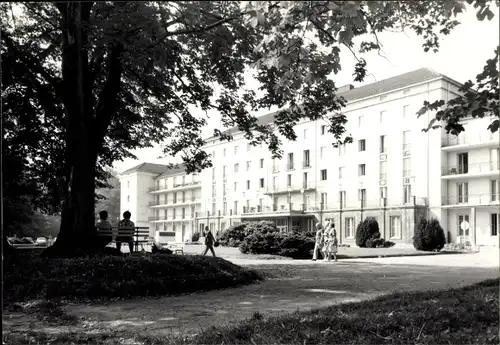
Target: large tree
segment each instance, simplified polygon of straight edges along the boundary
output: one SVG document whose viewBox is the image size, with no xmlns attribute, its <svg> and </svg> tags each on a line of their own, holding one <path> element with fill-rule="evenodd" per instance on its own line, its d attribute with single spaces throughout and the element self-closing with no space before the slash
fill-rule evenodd
<svg viewBox="0 0 500 345">
<path fill-rule="evenodd" d="M 96 181 L 103 181 L 103 168 L 116 160 L 131 156 L 131 150 L 165 141 L 165 154 L 181 157 L 190 173 L 211 166 L 210 157 L 202 149 L 201 130 L 207 119 L 192 112 L 193 108 L 218 111 L 226 127 L 238 126 L 253 143 L 265 142 L 274 156 L 281 157 L 280 136 L 295 140 L 293 126 L 303 119 L 327 119 L 334 146 L 351 141 L 344 128 L 346 119 L 342 112 L 345 101 L 336 95 L 335 75 L 340 69 L 340 50 L 350 49 L 356 62 L 354 80 L 363 81 L 368 67 L 362 55 L 368 51 L 381 49 L 377 34 L 388 29 L 409 28 L 424 38 L 423 50 L 438 50 L 440 35 L 447 35 L 458 23 L 456 16 L 465 9 L 462 1 L 269 1 L 263 2 L 183 1 L 177 2 L 72 2 L 0 4 L 2 57 L 16 73 L 10 73 L 10 88 L 1 91 L 14 120 L 26 117 L 37 145 L 28 145 L 31 161 L 25 163 L 39 177 L 40 184 L 58 196 L 53 204 L 62 210 L 61 232 L 51 254 L 66 255 L 91 246 L 94 212 Z M 252 114 L 258 108 L 280 107 L 274 125 L 260 125 Z M 245 89 L 244 73 L 250 70 L 261 85 L 261 94 Z M 479 19 L 492 19 L 491 2 L 474 1 Z M 222 140 L 231 140 L 230 134 L 215 130 L 214 134 Z"/>
</svg>

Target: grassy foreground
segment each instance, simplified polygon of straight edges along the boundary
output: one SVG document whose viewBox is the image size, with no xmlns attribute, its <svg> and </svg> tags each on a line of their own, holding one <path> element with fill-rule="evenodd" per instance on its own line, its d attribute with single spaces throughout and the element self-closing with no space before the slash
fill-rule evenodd
<svg viewBox="0 0 500 345">
<path fill-rule="evenodd" d="M 359 303 L 351 303 L 308 312 L 299 312 L 282 317 L 266 318 L 256 313 L 253 318 L 236 326 L 220 327 L 213 327 L 194 337 L 159 338 L 153 337 L 135 339 L 135 344 L 153 345 L 196 344 L 368 344 L 499 344 L 499 339 L 499 279 L 487 281 L 464 288 L 445 291 L 410 293 L 399 293 Z M 59 345 L 72 343 L 77 344 L 113 345 L 124 344 L 124 339 L 133 344 L 134 335 L 121 334 L 119 338 L 114 334 L 93 334 L 71 333 L 55 335 L 34 332 L 30 335 L 4 335 L 4 340 L 11 344 L 46 344 Z"/>
<path fill-rule="evenodd" d="M 22 253 L 9 262 L 4 262 L 4 282 L 3 291 L 4 303 L 19 302 L 36 299 L 78 300 L 83 301 L 97 301 L 104 299 L 155 296 L 161 296 L 232 287 L 257 281 L 263 279 L 256 272 L 238 266 L 220 258 L 174 255 L 158 255 L 123 257 L 107 256 L 84 258 L 60 259 L 43 258 L 33 253 Z"/>
</svg>

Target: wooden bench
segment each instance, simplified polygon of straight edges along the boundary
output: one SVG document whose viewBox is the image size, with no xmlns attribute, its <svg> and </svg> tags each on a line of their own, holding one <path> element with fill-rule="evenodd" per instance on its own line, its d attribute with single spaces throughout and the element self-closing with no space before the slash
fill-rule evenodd
<svg viewBox="0 0 500 345">
<path fill-rule="evenodd" d="M 114 237 L 112 236 L 121 237 L 133 237 L 134 251 L 139 251 L 139 245 L 147 244 L 149 241 L 149 227 L 122 228 L 116 227 L 112 227 L 110 228 L 96 228 L 97 232 L 97 236 L 104 237 L 104 236 L 109 237 Z"/>
</svg>

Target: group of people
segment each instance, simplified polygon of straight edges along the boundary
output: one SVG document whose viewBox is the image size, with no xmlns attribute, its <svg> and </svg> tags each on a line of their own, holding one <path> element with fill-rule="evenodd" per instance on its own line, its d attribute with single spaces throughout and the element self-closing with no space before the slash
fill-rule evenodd
<svg viewBox="0 0 500 345">
<path fill-rule="evenodd" d="M 132 214 L 128 211 L 123 212 L 123 219 L 118 222 L 118 228 L 131 228 L 130 234 L 118 236 L 113 230 L 111 237 L 105 239 L 112 243 L 116 243 L 116 248 L 121 249 L 122 243 L 127 243 L 131 254 L 133 250 L 133 236 L 135 228 L 135 224 L 130 219 Z M 108 220 L 108 212 L 104 210 L 99 213 L 99 220 L 96 224 L 95 227 L 99 229 L 112 229 L 112 225 Z"/>
<path fill-rule="evenodd" d="M 312 261 L 316 261 L 318 257 L 318 252 L 321 251 L 324 261 L 331 261 L 333 255 L 334 261 L 337 261 L 338 242 L 334 222 L 330 220 L 326 222 L 324 228 L 321 223 L 316 223 L 316 229 L 315 244 Z"/>
</svg>

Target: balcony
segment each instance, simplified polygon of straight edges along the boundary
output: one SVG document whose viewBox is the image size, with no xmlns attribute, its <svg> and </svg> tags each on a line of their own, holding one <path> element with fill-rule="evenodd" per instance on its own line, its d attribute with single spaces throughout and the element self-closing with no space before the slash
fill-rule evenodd
<svg viewBox="0 0 500 345">
<path fill-rule="evenodd" d="M 148 217 L 148 221 L 152 221 L 153 222 L 157 221 L 168 222 L 178 222 L 189 221 L 193 219 L 194 218 L 194 214 L 192 217 L 188 214 L 183 217 L 174 218 L 170 217 L 162 216 L 152 216 Z"/>
<path fill-rule="evenodd" d="M 289 186 L 283 185 L 279 185 L 268 187 L 265 189 L 264 194 L 267 195 L 275 194 L 294 193 L 306 191 L 315 190 L 316 188 L 315 184 L 311 182 L 308 182 L 304 183 L 296 184 Z"/>
<path fill-rule="evenodd" d="M 286 166 L 286 170 L 289 171 L 290 171 L 294 170 L 295 166 L 294 168 L 294 163 L 292 162 L 293 163 L 288 163 Z"/>
<path fill-rule="evenodd" d="M 381 208 L 389 209 L 392 207 L 424 206 L 427 206 L 427 199 L 423 197 L 411 196 L 406 202 L 404 198 L 394 199 L 381 198 L 377 199 L 370 199 L 364 200 L 354 199 L 332 202 L 323 205 L 323 210 L 337 210 L 344 209 L 342 210 L 364 209 L 383 209 Z M 321 209 L 321 203 L 314 206 L 317 210 Z"/>
<path fill-rule="evenodd" d="M 494 194 L 488 193 L 490 194 L 472 194 L 461 196 L 456 196 L 446 197 L 442 198 L 442 206 L 466 207 L 477 206 L 489 206 L 489 205 L 493 206 L 498 207 L 499 204 L 500 194 Z"/>
<path fill-rule="evenodd" d="M 444 179 L 456 179 L 463 178 L 465 174 L 468 178 L 475 177 L 480 177 L 495 176 L 499 174 L 500 166 L 500 162 L 489 161 L 489 162 L 476 163 L 466 164 L 455 166 L 442 167 L 442 172 L 441 174 Z"/>
<path fill-rule="evenodd" d="M 149 188 L 149 192 L 152 193 L 157 192 L 169 190 L 167 191 L 176 191 L 180 190 L 185 189 L 195 188 L 201 185 L 201 181 L 192 181 L 194 182 L 189 182 L 177 184 L 174 184 L 171 189 L 168 186 L 162 185 L 151 187 Z"/>
<path fill-rule="evenodd" d="M 446 151 L 452 151 L 455 149 L 460 149 L 467 146 L 482 147 L 494 146 L 499 144 L 500 140 L 499 132 L 493 133 L 488 132 L 488 133 L 463 132 L 457 136 L 451 135 L 445 136 L 442 140 L 441 147 Z"/>
<path fill-rule="evenodd" d="M 311 168 L 311 164 L 310 160 L 304 160 L 302 164 L 302 167 L 305 168 Z"/>
<path fill-rule="evenodd" d="M 248 215 L 267 214 L 272 214 L 289 213 L 294 212 L 303 213 L 303 204 L 296 204 L 290 203 L 288 204 L 283 204 L 267 206 L 262 206 L 256 205 L 258 206 L 243 207 L 242 216 Z"/>
<path fill-rule="evenodd" d="M 148 203 L 149 208 L 150 207 L 158 207 L 156 206 L 165 207 L 174 207 L 186 205 L 195 204 L 201 203 L 201 200 L 197 199 L 193 199 L 195 200 L 190 200 L 171 202 L 173 203 L 167 203 L 164 201 L 153 201 Z"/>
</svg>

